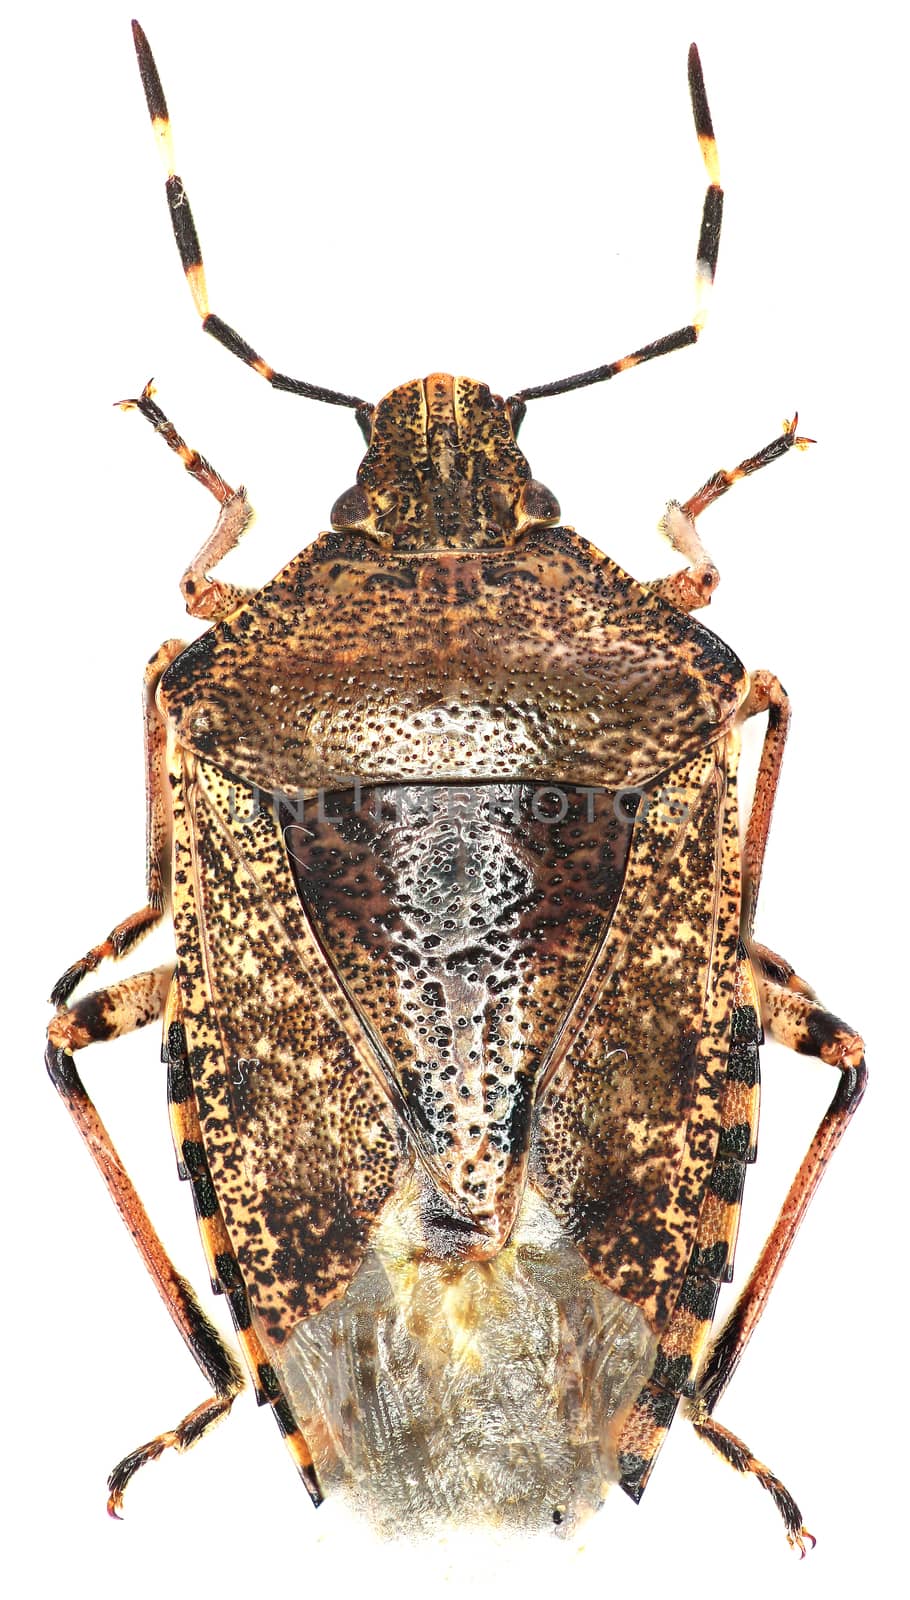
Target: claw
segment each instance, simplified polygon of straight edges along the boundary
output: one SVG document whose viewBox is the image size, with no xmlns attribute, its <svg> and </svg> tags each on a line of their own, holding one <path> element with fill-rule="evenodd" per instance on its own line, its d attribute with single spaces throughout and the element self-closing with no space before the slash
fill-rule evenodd
<svg viewBox="0 0 910 1600">
<path fill-rule="evenodd" d="M 136 398 L 125 399 L 114 403 L 116 407 L 125 411 L 138 408 L 142 403 L 150 400 L 156 392 L 154 385 L 154 379 L 150 379 L 145 385 L 140 397 Z"/>
<path fill-rule="evenodd" d="M 796 436 L 796 430 L 798 423 L 798 412 L 796 412 L 791 420 L 785 419 L 782 426 L 784 434 L 791 437 L 794 446 L 799 449 L 806 449 L 809 445 L 817 443 L 816 439 L 803 436 Z"/>
<path fill-rule="evenodd" d="M 809 1549 L 814 1549 L 817 1543 L 816 1539 L 805 1526 L 801 1525 L 799 1529 L 787 1535 L 788 1543 L 792 1549 L 798 1549 L 801 1560 L 805 1558 L 807 1551 L 805 1540 L 809 1540 Z"/>
</svg>

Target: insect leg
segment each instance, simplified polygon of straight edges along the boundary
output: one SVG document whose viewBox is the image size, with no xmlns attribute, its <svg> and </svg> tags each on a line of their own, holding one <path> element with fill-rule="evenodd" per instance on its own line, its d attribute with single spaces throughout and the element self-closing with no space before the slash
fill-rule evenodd
<svg viewBox="0 0 910 1600">
<path fill-rule="evenodd" d="M 812 1548 L 817 1541 L 804 1524 L 800 1510 L 793 1497 L 779 1478 L 754 1456 L 747 1445 L 730 1431 L 708 1416 L 694 1424 L 696 1433 L 713 1447 L 723 1459 L 741 1473 L 754 1475 L 763 1488 L 769 1492 L 785 1523 L 789 1545 L 799 1550 L 801 1558 L 806 1554 L 806 1542 Z"/>
<path fill-rule="evenodd" d="M 164 1055 L 168 1068 L 168 1100 L 180 1176 L 191 1181 L 198 1224 L 214 1293 L 224 1293 L 254 1389 L 257 1405 L 270 1404 L 279 1427 L 306 1488 L 315 1505 L 321 1504 L 322 1497 L 309 1448 L 283 1393 L 274 1368 L 253 1325 L 248 1294 L 217 1198 L 207 1163 L 189 1059 L 186 1035 L 182 1020 L 177 983 L 172 984 L 166 1015 Z"/>
<path fill-rule="evenodd" d="M 708 604 L 720 580 L 720 574 L 705 550 L 695 526 L 695 520 L 705 508 L 729 490 L 735 483 L 777 460 L 792 448 L 805 449 L 814 441 L 796 434 L 798 419 L 796 414 L 791 421 L 784 423 L 782 433 L 759 451 L 730 470 L 719 470 L 693 495 L 683 503 L 671 502 L 659 525 L 660 530 L 675 549 L 686 556 L 690 564 L 681 571 L 650 585 L 660 596 L 680 610 L 690 612 Z"/>
<path fill-rule="evenodd" d="M 793 1499 L 741 1442 L 714 1420 L 712 1413 L 735 1372 L 826 1167 L 863 1095 L 867 1078 L 862 1038 L 820 1004 L 813 990 L 786 961 L 761 945 L 751 946 L 762 1017 L 773 1037 L 800 1053 L 814 1055 L 839 1068 L 841 1075 L 837 1089 L 790 1187 L 779 1216 L 734 1309 L 710 1347 L 697 1378 L 691 1413 L 696 1430 L 740 1471 L 754 1473 L 773 1496 L 786 1521 L 789 1539 L 803 1551 L 806 1534 Z M 765 671 L 752 674 L 750 694 L 743 708 L 744 717 L 768 710 L 769 718 L 744 849 L 743 934 L 751 935 L 765 849 L 789 721 L 789 701 L 778 680 Z"/>
<path fill-rule="evenodd" d="M 675 549 L 686 556 L 689 565 L 683 569 L 649 585 L 652 590 L 679 610 L 690 612 L 708 604 L 720 581 L 720 574 L 703 546 L 692 515 L 676 502 L 670 502 L 658 526 L 661 531 Z"/>
<path fill-rule="evenodd" d="M 735 483 L 765 467 L 786 454 L 793 448 L 805 451 L 815 440 L 797 434 L 798 414 L 794 414 L 792 419 L 784 421 L 781 433 L 759 451 L 744 460 L 733 470 L 719 470 L 693 495 L 684 503 L 681 509 L 692 518 L 697 517 L 710 504 L 728 491 Z"/>
<path fill-rule="evenodd" d="M 696 1411 L 699 1422 L 710 1415 L 732 1378 L 765 1306 L 777 1277 L 827 1165 L 863 1095 L 867 1079 L 863 1039 L 847 1024 L 825 1009 L 807 983 L 796 975 L 788 963 L 761 946 L 754 951 L 764 1019 L 773 1038 L 800 1053 L 815 1056 L 838 1068 L 841 1074 L 837 1089 L 785 1198 L 779 1217 L 729 1318 L 710 1347 L 696 1384 Z"/>
<path fill-rule="evenodd" d="M 244 488 L 234 490 L 199 452 L 188 446 L 153 398 L 155 391 L 150 381 L 139 397 L 119 402 L 121 409 L 139 411 L 182 461 L 188 473 L 218 500 L 221 510 L 213 530 L 183 575 L 180 585 L 189 615 L 211 621 L 222 620 L 252 592 L 209 577 L 209 568 L 218 564 L 237 544 L 252 522 L 255 514 Z"/>
<path fill-rule="evenodd" d="M 113 927 L 108 936 L 67 969 L 51 990 L 51 1004 L 63 1006 L 83 979 L 105 959 L 119 959 L 137 944 L 163 917 L 167 902 L 167 872 L 170 850 L 170 818 L 167 781 L 165 769 L 166 730 L 155 701 L 157 684 L 166 667 L 185 647 L 181 641 L 171 640 L 164 643 L 148 663 L 144 675 L 144 735 L 147 815 L 146 842 L 146 905 Z"/>
<path fill-rule="evenodd" d="M 696 1431 L 739 1471 L 754 1474 L 770 1492 L 785 1521 L 789 1540 L 804 1553 L 807 1534 L 798 1507 L 778 1479 L 731 1433 L 714 1419 L 712 1412 L 734 1374 L 754 1330 L 764 1310 L 772 1288 L 830 1158 L 862 1096 L 867 1077 L 860 1038 L 834 1019 L 817 1006 L 807 1000 L 802 1048 L 821 1055 L 822 1049 L 814 1045 L 812 1019 L 823 1019 L 821 1031 L 827 1036 L 836 1030 L 846 1036 L 842 1040 L 841 1078 L 838 1088 L 790 1188 L 777 1221 L 732 1312 L 709 1349 L 697 1381 L 696 1392 L 689 1411 Z"/>
<path fill-rule="evenodd" d="M 115 1038 L 144 1026 L 161 1016 L 173 972 L 173 966 L 162 967 L 138 974 L 84 997 L 69 1008 L 57 1011 L 49 1026 L 48 1037 L 53 1047 L 70 1055 L 92 1043 Z"/>
<path fill-rule="evenodd" d="M 796 973 L 789 961 L 762 945 L 753 943 L 752 954 L 757 968 L 762 1000 L 763 1018 L 773 1038 L 798 1053 L 816 1056 L 828 1064 L 840 1067 L 858 1066 L 863 1056 L 863 1040 L 849 1025 L 825 1009 L 810 985 Z"/>
<path fill-rule="evenodd" d="M 139 24 L 134 21 L 132 27 L 139 68 L 153 129 L 167 171 L 166 192 L 174 234 L 184 272 L 205 331 L 214 337 L 231 353 L 253 368 L 275 388 L 328 403 L 357 409 L 362 429 L 373 407 L 361 399 L 277 373 L 230 327 L 209 309 L 207 287 L 198 236 L 182 180 L 175 174 L 169 115 L 159 75 L 147 40 Z"/>
<path fill-rule="evenodd" d="M 772 813 L 790 721 L 790 700 L 778 679 L 768 671 L 761 669 L 750 674 L 750 690 L 741 712 L 742 719 L 767 712 L 768 717 L 753 801 L 743 849 L 743 878 L 741 924 L 743 938 L 751 940 Z"/>
<path fill-rule="evenodd" d="M 138 1468 L 170 1448 L 187 1449 L 229 1410 L 244 1381 L 236 1361 L 200 1307 L 188 1282 L 177 1272 L 157 1234 L 84 1085 L 75 1066 L 74 1052 L 93 1042 L 115 1037 L 151 1022 L 162 1013 L 173 975 L 171 966 L 138 975 L 89 996 L 55 1016 L 49 1028 L 46 1061 L 49 1072 L 91 1154 L 173 1320 L 214 1393 L 176 1426 L 137 1449 L 117 1465 L 110 1477 L 108 1509 L 113 1516 L 118 1514 L 125 1486 Z"/>
</svg>

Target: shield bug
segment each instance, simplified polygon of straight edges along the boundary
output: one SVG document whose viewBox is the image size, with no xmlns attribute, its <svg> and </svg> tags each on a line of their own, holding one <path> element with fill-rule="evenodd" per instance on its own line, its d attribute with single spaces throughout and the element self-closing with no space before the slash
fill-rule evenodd
<svg viewBox="0 0 910 1600">
<path fill-rule="evenodd" d="M 212 624 L 192 645 L 165 644 L 147 668 L 148 902 L 70 968 L 56 986 L 47 1063 L 213 1393 L 177 1425 L 127 1456 L 110 1477 L 114 1512 L 134 1471 L 170 1446 L 188 1447 L 230 1410 L 242 1373 L 166 1255 L 75 1071 L 75 1051 L 162 1017 L 172 1124 L 181 1172 L 192 1188 L 212 1281 L 229 1303 L 257 1397 L 273 1409 L 312 1499 L 343 1489 L 385 1529 L 452 1519 L 573 1528 L 615 1481 L 638 1500 L 680 1401 L 704 1439 L 770 1491 L 797 1546 L 807 1538 L 800 1513 L 781 1481 L 714 1417 L 821 1173 L 865 1085 L 861 1040 L 823 1008 L 785 959 L 753 939 L 754 909 L 790 707 L 772 674 L 752 671 L 692 616 L 718 585 L 695 520 L 736 481 L 806 443 L 792 420 L 772 442 L 668 510 L 663 531 L 688 565 L 659 583 L 639 584 L 560 522 L 556 498 L 535 479 L 516 440 L 528 403 L 602 381 L 696 341 L 705 315 L 619 360 L 502 400 L 481 383 L 440 374 L 401 385 L 377 404 L 278 373 L 209 307 L 198 239 L 171 153 L 165 98 L 144 35 L 136 29 L 140 69 L 168 172 L 168 199 L 181 259 L 206 330 L 278 388 L 355 411 L 368 447 L 353 487 L 339 495 L 326 533 L 258 593 L 245 592 L 211 575 L 248 526 L 250 507 L 174 429 L 148 388 L 127 406 L 139 410 L 220 505 L 216 527 L 181 582 L 189 613 Z M 755 1153 L 761 1029 L 841 1069 L 838 1090 L 732 1317 L 708 1344 L 719 1284 L 730 1277 L 745 1169 Z M 716 147 L 696 52 L 689 79 L 708 186 L 696 255 L 701 295 L 714 279 L 722 206 Z M 122 956 L 172 907 L 177 961 L 73 1001 L 76 986 L 107 957 Z M 740 846 L 735 779 L 740 728 L 753 715 L 768 717 L 758 788 Z"/>
</svg>

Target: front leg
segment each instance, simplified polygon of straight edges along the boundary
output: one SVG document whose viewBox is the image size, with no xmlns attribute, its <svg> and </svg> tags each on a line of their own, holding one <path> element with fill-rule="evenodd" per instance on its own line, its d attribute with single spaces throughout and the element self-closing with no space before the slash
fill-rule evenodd
<svg viewBox="0 0 910 1600">
<path fill-rule="evenodd" d="M 221 508 L 214 529 L 182 576 L 180 587 L 190 616 L 212 622 L 223 620 L 252 592 L 211 577 L 209 569 L 217 565 L 237 544 L 254 519 L 254 512 L 243 487 L 234 490 L 199 452 L 188 446 L 153 398 L 153 384 L 147 383 L 140 397 L 120 402 L 121 409 L 138 410 L 183 462 L 187 471 L 218 500 Z"/>
<path fill-rule="evenodd" d="M 705 508 L 731 488 L 737 482 L 783 456 L 792 448 L 805 449 L 814 441 L 796 434 L 798 419 L 797 415 L 784 424 L 782 433 L 759 451 L 731 470 L 720 469 L 685 503 L 671 502 L 658 527 L 675 549 L 687 558 L 688 565 L 680 571 L 650 585 L 653 590 L 677 609 L 689 612 L 708 605 L 720 581 L 720 574 L 705 550 L 696 527 L 696 519 Z"/>
</svg>

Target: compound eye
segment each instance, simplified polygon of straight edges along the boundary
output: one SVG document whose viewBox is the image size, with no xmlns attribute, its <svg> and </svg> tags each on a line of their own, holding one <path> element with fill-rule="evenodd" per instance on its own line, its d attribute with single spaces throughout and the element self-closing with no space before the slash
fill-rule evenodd
<svg viewBox="0 0 910 1600">
<path fill-rule="evenodd" d="M 531 523 L 549 523 L 557 521 L 560 516 L 560 505 L 554 494 L 544 484 L 534 479 L 528 479 L 523 487 L 518 501 L 521 526 Z"/>
<path fill-rule="evenodd" d="M 341 494 L 336 501 L 331 512 L 331 524 L 337 531 L 360 527 L 370 517 L 370 509 L 366 492 L 359 484 L 355 484 Z"/>
</svg>

